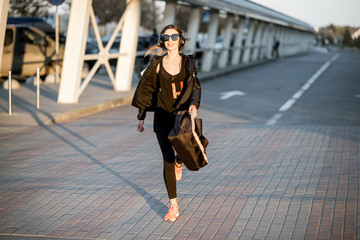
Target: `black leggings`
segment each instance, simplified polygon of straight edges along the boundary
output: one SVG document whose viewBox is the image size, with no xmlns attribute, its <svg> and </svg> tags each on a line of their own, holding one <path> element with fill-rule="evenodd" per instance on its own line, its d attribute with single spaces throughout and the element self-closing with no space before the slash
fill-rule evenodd
<svg viewBox="0 0 360 240">
<path fill-rule="evenodd" d="M 154 130 L 156 133 L 157 139 L 162 153 L 163 159 L 163 174 L 166 187 L 169 199 L 177 198 L 176 182 L 175 171 L 175 153 L 168 139 L 168 136 L 174 125 L 176 116 L 160 108 L 156 108 L 154 116 Z"/>
<path fill-rule="evenodd" d="M 176 183 L 175 170 L 175 154 L 169 141 L 167 137 L 168 133 L 161 131 L 157 132 L 156 133 L 157 138 L 163 157 L 163 165 L 164 163 L 163 171 L 163 175 L 169 199 L 172 199 L 177 197 Z"/>
</svg>

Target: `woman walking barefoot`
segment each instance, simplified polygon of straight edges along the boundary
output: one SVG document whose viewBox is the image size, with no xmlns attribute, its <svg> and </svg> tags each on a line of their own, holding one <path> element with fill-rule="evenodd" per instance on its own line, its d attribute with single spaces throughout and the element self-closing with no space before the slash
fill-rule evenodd
<svg viewBox="0 0 360 240">
<path fill-rule="evenodd" d="M 196 118 L 200 103 L 201 89 L 199 81 L 196 76 L 195 61 L 194 57 L 182 54 L 181 50 L 185 43 L 189 39 L 185 39 L 183 32 L 178 25 L 171 24 L 164 27 L 160 33 L 158 44 L 149 49 L 148 53 L 154 54 L 155 56 L 141 78 L 138 85 L 133 98 L 132 105 L 139 109 L 137 118 L 138 120 L 137 128 L 139 132 L 144 132 L 144 121 L 147 111 L 154 111 L 154 121 L 153 125 L 162 154 L 163 158 L 163 172 L 164 180 L 170 202 L 169 212 L 165 215 L 164 219 L 171 222 L 175 221 L 179 215 L 179 208 L 177 198 L 176 181 L 181 179 L 183 165 L 180 159 L 177 158 L 173 149 L 168 139 L 169 134 L 174 125 L 176 116 L 180 111 L 186 110 Z"/>
</svg>

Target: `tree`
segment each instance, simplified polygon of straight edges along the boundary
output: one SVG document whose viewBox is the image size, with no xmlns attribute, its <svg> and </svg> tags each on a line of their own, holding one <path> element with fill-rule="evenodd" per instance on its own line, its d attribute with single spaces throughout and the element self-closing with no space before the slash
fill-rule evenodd
<svg viewBox="0 0 360 240">
<path fill-rule="evenodd" d="M 43 0 L 10 0 L 9 5 L 9 11 L 8 15 L 11 16 L 17 17 L 24 16 L 33 16 L 44 17 L 50 14 L 49 13 L 48 11 L 52 5 L 50 2 Z"/>
<path fill-rule="evenodd" d="M 154 29 L 156 26 L 158 22 L 158 16 L 157 18 L 158 14 L 159 16 L 158 9 L 155 4 L 155 1 L 151 0 L 142 0 L 141 5 L 141 18 L 140 25 L 147 29 Z"/>
<path fill-rule="evenodd" d="M 351 34 L 349 29 L 347 28 L 344 33 L 342 44 L 345 46 L 352 46 L 352 39 Z"/>
<path fill-rule="evenodd" d="M 354 40 L 354 46 L 358 48 L 360 48 L 360 37 L 359 37 L 355 39 Z"/>
<path fill-rule="evenodd" d="M 93 0 L 93 1 L 92 5 L 96 16 L 97 16 L 99 20 L 99 24 L 101 24 L 102 25 L 113 21 L 118 22 L 120 18 L 124 12 L 126 8 L 126 1 L 122 0 Z"/>
<path fill-rule="evenodd" d="M 51 7 L 55 6 L 48 1 L 46 0 L 10 0 L 9 5 L 9 17 L 47 17 L 50 13 L 49 11 Z M 65 5 L 70 6 L 70 4 L 71 0 L 65 0 L 65 1 L 61 6 Z"/>
<path fill-rule="evenodd" d="M 126 0 L 93 0 L 93 7 L 95 14 L 98 18 L 101 25 L 108 23 L 113 21 L 118 22 L 124 12 L 126 8 Z M 153 0 L 142 0 L 141 5 L 141 20 L 140 25 L 148 29 L 152 29 L 156 26 L 157 20 L 157 9 L 155 4 Z"/>
</svg>

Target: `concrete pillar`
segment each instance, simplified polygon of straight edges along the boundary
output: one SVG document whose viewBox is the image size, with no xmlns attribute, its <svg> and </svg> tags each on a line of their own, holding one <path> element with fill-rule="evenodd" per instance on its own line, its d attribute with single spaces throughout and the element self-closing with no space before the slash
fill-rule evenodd
<svg viewBox="0 0 360 240">
<path fill-rule="evenodd" d="M 83 65 L 83 59 L 85 52 L 87 35 L 88 33 L 89 17 L 92 0 L 73 0 L 71 6 L 68 28 L 66 44 L 63 63 L 61 79 L 58 97 L 58 103 L 78 103 L 79 91 L 81 81 L 81 77 Z"/>
<path fill-rule="evenodd" d="M 251 61 L 256 61 L 258 60 L 259 52 L 261 48 L 261 40 L 263 36 L 264 30 L 264 22 L 259 22 L 258 26 L 257 27 L 254 43 L 254 48 L 252 52 Z"/>
<path fill-rule="evenodd" d="M 270 32 L 272 25 L 269 23 L 265 23 L 264 29 L 264 33 L 262 38 L 261 41 L 261 47 L 259 55 L 259 59 L 263 59 L 267 57 L 268 48 L 267 50 L 269 39 L 270 41 Z"/>
<path fill-rule="evenodd" d="M 272 51 L 274 42 L 274 38 L 276 35 L 277 27 L 276 25 L 272 25 L 270 29 L 269 38 L 267 44 L 267 50 L 266 54 L 267 58 L 271 59 L 272 57 Z"/>
<path fill-rule="evenodd" d="M 252 42 L 253 38 L 254 31 L 256 22 L 256 20 L 250 20 L 249 22 L 247 36 L 246 34 L 245 47 L 244 52 L 242 60 L 243 63 L 246 63 L 250 61 L 250 58 L 251 48 L 253 44 Z"/>
<path fill-rule="evenodd" d="M 1 70 L 2 63 L 2 59 L 4 43 L 5 34 L 6 30 L 7 18 L 8 12 L 9 0 L 0 0 L 0 68 Z"/>
<path fill-rule="evenodd" d="M 227 18 L 224 36 L 223 43 L 223 48 L 225 48 L 221 51 L 218 64 L 219 67 L 222 68 L 226 67 L 228 62 L 229 56 L 229 49 L 232 38 L 232 32 L 234 19 L 235 18 L 231 15 L 227 17 Z"/>
<path fill-rule="evenodd" d="M 314 34 L 312 33 L 304 33 L 306 32 L 302 33 L 303 38 L 302 43 L 303 41 L 303 51 L 304 53 L 308 53 L 311 49 L 313 45 L 314 38 Z"/>
<path fill-rule="evenodd" d="M 239 25 L 238 25 L 236 34 L 235 38 L 234 47 L 237 49 L 233 50 L 233 52 L 231 62 L 232 65 L 236 65 L 239 64 L 241 54 L 242 48 L 241 50 L 242 45 L 244 28 L 245 24 L 245 20 L 244 18 L 240 18 L 239 21 Z"/>
<path fill-rule="evenodd" d="M 298 53 L 300 54 L 304 52 L 303 49 L 303 41 L 304 41 L 302 32 L 301 31 L 297 31 L 297 33 L 295 37 L 296 42 L 297 40 L 298 48 Z"/>
<path fill-rule="evenodd" d="M 306 51 L 306 42 L 307 40 L 305 34 L 303 32 L 299 32 L 300 42 L 300 49 L 301 53 L 305 53 Z"/>
<path fill-rule="evenodd" d="M 207 50 L 204 53 L 202 58 L 202 62 L 201 69 L 203 72 L 207 72 L 211 70 L 212 68 L 212 64 L 214 52 L 213 53 L 214 49 L 213 49 L 216 39 L 218 27 L 218 12 L 216 11 L 212 11 L 214 12 L 211 12 L 210 22 L 208 28 L 208 36 L 206 46 Z"/>
<path fill-rule="evenodd" d="M 279 50 L 279 56 L 286 56 L 286 49 L 287 45 L 285 35 L 285 29 L 282 27 L 281 27 L 278 32 L 280 33 L 278 35 L 280 43 Z"/>
<path fill-rule="evenodd" d="M 277 26 L 275 30 L 274 38 L 272 42 L 274 45 L 274 42 L 275 38 L 279 40 L 280 44 L 279 49 L 278 47 L 279 56 L 281 56 L 281 52 L 282 54 L 281 50 L 284 46 L 285 42 L 284 44 L 284 39 L 282 37 L 282 27 L 278 26 Z"/>
<path fill-rule="evenodd" d="M 197 35 L 199 30 L 200 21 L 201 21 L 202 8 L 198 7 L 199 8 L 193 8 L 190 15 L 189 22 L 187 28 L 187 35 L 186 37 L 190 38 L 191 42 L 186 44 L 189 46 L 188 47 L 188 50 L 193 53 L 196 48 Z"/>
<path fill-rule="evenodd" d="M 282 51 L 283 51 L 283 56 L 288 56 L 290 55 L 291 47 L 289 44 L 290 43 L 289 40 L 289 30 L 286 28 L 282 28 L 282 40 L 284 43 Z"/>
<path fill-rule="evenodd" d="M 299 47 L 298 42 L 295 37 L 297 36 L 297 32 L 294 30 L 292 30 L 290 36 L 290 41 L 289 39 L 291 46 L 292 44 L 292 49 L 291 54 L 293 54 L 293 55 L 298 53 L 299 52 L 298 47 Z"/>
<path fill-rule="evenodd" d="M 127 0 L 127 10 L 124 22 L 122 33 L 122 37 L 120 46 L 119 51 L 120 55 L 118 59 L 117 64 L 115 80 L 115 91 L 130 91 L 131 87 L 132 80 L 137 49 L 137 44 L 140 24 L 141 4 L 141 0 Z"/>
<path fill-rule="evenodd" d="M 305 37 L 303 32 L 299 31 L 298 33 L 299 41 L 300 47 L 299 45 L 300 49 L 300 53 L 304 53 L 305 52 L 305 48 L 306 44 L 305 46 L 306 41 L 306 37 Z"/>
<path fill-rule="evenodd" d="M 294 50 L 295 46 L 293 43 L 293 37 L 294 31 L 293 33 L 292 29 L 286 29 L 286 38 L 287 38 L 286 40 L 288 48 L 287 49 L 288 56 L 294 54 Z"/>
<path fill-rule="evenodd" d="M 287 56 L 291 55 L 291 49 L 292 45 L 291 47 L 290 37 L 291 33 L 289 29 L 287 28 L 283 28 L 283 42 L 285 43 L 284 46 L 284 56 Z"/>
<path fill-rule="evenodd" d="M 298 50 L 300 54 L 304 52 L 303 49 L 303 42 L 304 38 L 303 40 L 303 35 L 301 31 L 298 31 L 296 37 L 296 38 L 298 42 Z"/>
<path fill-rule="evenodd" d="M 163 27 L 170 24 L 174 24 L 175 23 L 176 9 L 176 1 L 167 1 L 166 4 L 164 12 L 164 17 L 163 21 L 162 26 Z"/>
</svg>

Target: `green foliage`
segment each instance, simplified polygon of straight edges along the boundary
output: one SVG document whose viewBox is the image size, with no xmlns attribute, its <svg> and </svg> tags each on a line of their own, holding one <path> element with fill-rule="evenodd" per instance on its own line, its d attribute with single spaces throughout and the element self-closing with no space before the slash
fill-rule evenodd
<svg viewBox="0 0 360 240">
<path fill-rule="evenodd" d="M 353 43 L 355 47 L 360 48 L 360 37 L 359 37 L 355 39 L 354 39 Z"/>
<path fill-rule="evenodd" d="M 355 46 L 360 47 L 358 43 L 360 41 L 357 39 L 352 39 L 352 35 L 358 28 L 347 26 L 336 26 L 332 24 L 328 26 L 320 28 L 317 35 L 321 36 L 321 44 L 325 46 L 325 44 L 324 40 L 327 39 L 328 40 L 330 45 L 349 46 Z"/>
<path fill-rule="evenodd" d="M 115 21 L 118 22 L 124 12 L 126 8 L 126 0 L 93 0 L 93 7 L 95 14 L 99 20 L 101 25 Z M 141 20 L 140 25 L 148 29 L 152 29 L 156 26 L 157 16 L 157 9 L 153 0 L 142 0 L 141 5 Z"/>
<path fill-rule="evenodd" d="M 344 33 L 342 42 L 343 46 L 352 46 L 352 39 L 350 31 L 348 28 L 346 28 Z"/>
<path fill-rule="evenodd" d="M 34 16 L 40 17 L 44 17 L 48 15 L 49 15 L 48 9 L 53 6 L 50 2 L 42 0 L 10 0 L 9 5 L 9 11 L 8 15 L 12 17 Z"/>
<path fill-rule="evenodd" d="M 95 14 L 98 18 L 100 22 L 98 22 L 102 25 L 113 21 L 118 22 L 126 8 L 126 1 L 124 0 L 93 0 L 92 4 Z"/>
</svg>

